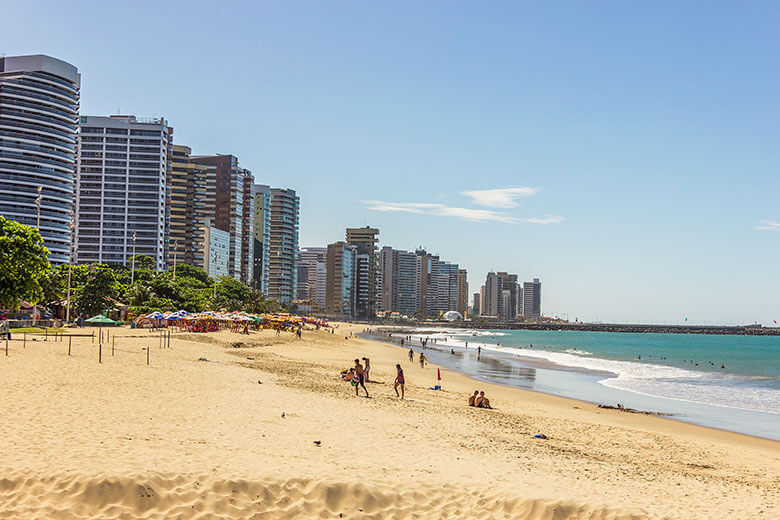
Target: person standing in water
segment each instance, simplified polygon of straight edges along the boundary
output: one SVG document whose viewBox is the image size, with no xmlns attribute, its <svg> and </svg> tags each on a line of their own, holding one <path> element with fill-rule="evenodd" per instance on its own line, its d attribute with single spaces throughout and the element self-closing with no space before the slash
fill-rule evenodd
<svg viewBox="0 0 780 520">
<path fill-rule="evenodd" d="M 405 392 L 404 390 L 405 380 L 403 371 L 399 363 L 396 365 L 397 371 L 397 378 L 396 376 L 394 387 L 397 397 L 404 399 Z M 399 385 L 401 390 L 400 395 L 398 391 Z"/>
</svg>

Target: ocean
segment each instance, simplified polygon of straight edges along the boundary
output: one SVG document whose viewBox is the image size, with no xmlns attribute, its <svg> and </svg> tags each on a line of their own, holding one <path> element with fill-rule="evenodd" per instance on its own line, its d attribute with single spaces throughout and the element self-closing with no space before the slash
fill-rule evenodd
<svg viewBox="0 0 780 520">
<path fill-rule="evenodd" d="M 466 373 L 478 379 L 614 406 L 618 403 L 634 408 L 671 414 L 675 418 L 704 425 L 780 440 L 780 336 L 752 336 L 554 331 L 475 330 L 459 329 L 419 329 L 411 333 L 414 345 L 418 350 L 421 338 L 431 338 L 427 354 L 431 361 Z M 404 334 L 395 334 L 397 340 Z"/>
</svg>

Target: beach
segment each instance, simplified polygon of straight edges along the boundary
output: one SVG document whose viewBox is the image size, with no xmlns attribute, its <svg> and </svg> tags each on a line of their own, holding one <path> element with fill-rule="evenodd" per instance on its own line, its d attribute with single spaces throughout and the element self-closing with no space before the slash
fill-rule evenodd
<svg viewBox="0 0 780 520">
<path fill-rule="evenodd" d="M 535 519 L 777 518 L 780 514 L 780 443 L 653 416 L 601 409 L 589 403 L 471 380 L 463 374 L 441 369 L 443 391 L 428 390 L 437 383 L 435 366 L 410 363 L 405 349 L 353 336 L 366 326 L 341 324 L 335 334 L 305 329 L 303 337 L 266 330 L 245 335 L 226 332 L 202 334 L 174 332 L 170 348 L 161 348 L 158 334 L 144 330 L 116 329 L 114 356 L 109 342 L 103 344 L 102 363 L 98 363 L 98 342 L 86 337 L 73 338 L 70 357 L 67 341 L 10 341 L 8 357 L 0 355 L 3 421 L 0 425 L 0 518 L 512 518 Z M 340 381 L 339 372 L 363 356 L 371 359 L 370 399 L 355 396 L 354 387 Z M 468 408 L 466 400 L 475 389 L 484 390 L 495 410 Z M 406 371 L 406 400 L 397 399 L 393 390 L 396 362 Z"/>
</svg>

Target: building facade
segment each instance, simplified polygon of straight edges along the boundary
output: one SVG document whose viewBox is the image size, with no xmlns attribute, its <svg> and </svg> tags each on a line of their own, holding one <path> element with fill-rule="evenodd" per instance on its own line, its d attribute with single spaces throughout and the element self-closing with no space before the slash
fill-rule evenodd
<svg viewBox="0 0 780 520">
<path fill-rule="evenodd" d="M 297 286 L 298 237 L 299 227 L 299 199 L 294 190 L 290 189 L 271 188 L 271 205 L 269 248 L 269 281 L 268 296 L 275 299 L 284 304 L 289 304 L 295 299 Z"/>
<path fill-rule="evenodd" d="M 326 305 L 327 283 L 326 273 L 327 251 L 327 247 L 309 247 L 300 249 L 298 264 L 297 300 L 309 302 L 312 310 L 316 312 L 321 312 L 325 310 Z"/>
<path fill-rule="evenodd" d="M 467 269 L 458 269 L 457 290 L 457 305 L 456 309 L 462 316 L 467 317 L 468 315 L 468 299 L 469 291 L 468 293 Z"/>
<path fill-rule="evenodd" d="M 375 316 L 379 297 L 378 270 L 378 264 L 377 247 L 379 231 L 378 229 L 367 226 L 360 228 L 346 228 L 346 243 L 357 247 L 358 254 L 363 254 L 368 256 L 367 270 L 362 274 L 368 278 L 360 281 L 361 287 L 364 287 L 367 292 L 365 299 L 361 299 L 356 310 L 356 316 L 362 318 L 371 318 Z"/>
<path fill-rule="evenodd" d="M 174 261 L 195 266 L 203 266 L 208 252 L 208 245 L 205 239 L 208 218 L 207 179 L 207 166 L 195 163 L 191 159 L 191 150 L 188 146 L 172 145 L 170 176 L 168 181 L 169 197 L 169 247 L 168 264 L 172 265 Z"/>
<path fill-rule="evenodd" d="M 381 276 L 381 287 L 380 310 L 387 312 L 398 312 L 402 315 L 414 316 L 417 311 L 418 300 L 417 277 L 417 254 L 401 250 L 396 250 L 389 246 L 384 246 L 379 253 L 379 269 Z"/>
<path fill-rule="evenodd" d="M 254 207 L 249 212 L 245 208 L 245 204 L 252 204 L 252 188 L 247 194 L 247 185 L 253 185 L 253 179 L 250 171 L 241 167 L 237 157 L 229 154 L 221 154 L 210 156 L 191 156 L 193 162 L 207 167 L 207 196 L 214 196 L 208 199 L 209 206 L 206 212 L 206 216 L 213 219 L 213 226 L 231 234 L 228 265 L 229 275 L 248 284 L 251 275 L 251 263 L 245 257 L 253 243 L 253 217 Z"/>
<path fill-rule="evenodd" d="M 74 214 L 74 190 L 76 174 L 76 141 L 79 116 L 80 76 L 75 66 L 45 55 L 0 57 L 0 215 L 28 226 L 37 227 L 49 252 L 49 261 L 54 264 L 69 263 L 72 239 L 71 224 Z"/>
<path fill-rule="evenodd" d="M 224 276 L 229 276 L 229 265 L 230 236 L 229 232 L 218 229 L 210 224 L 209 219 L 204 226 L 203 230 L 205 249 L 204 259 L 202 265 L 204 269 L 212 278 L 216 278 Z"/>
<path fill-rule="evenodd" d="M 271 199 L 271 191 L 270 186 L 254 184 L 254 218 L 253 241 L 253 285 L 264 294 L 268 295 L 269 277 L 270 245 Z"/>
<path fill-rule="evenodd" d="M 168 182 L 173 130 L 163 118 L 143 119 L 130 115 L 122 116 L 81 116 L 78 143 L 77 168 L 76 254 L 78 263 L 112 263 L 130 265 L 132 255 L 147 255 L 154 259 L 156 269 L 165 269 L 167 262 L 168 206 Z"/>
<path fill-rule="evenodd" d="M 358 256 L 357 247 L 342 241 L 327 245 L 326 262 L 326 305 L 325 310 L 328 316 L 347 319 L 355 316 L 355 282 Z"/>
<path fill-rule="evenodd" d="M 532 282 L 524 282 L 523 287 L 523 314 L 525 318 L 537 318 L 541 317 L 541 283 L 538 278 L 534 278 Z"/>
</svg>

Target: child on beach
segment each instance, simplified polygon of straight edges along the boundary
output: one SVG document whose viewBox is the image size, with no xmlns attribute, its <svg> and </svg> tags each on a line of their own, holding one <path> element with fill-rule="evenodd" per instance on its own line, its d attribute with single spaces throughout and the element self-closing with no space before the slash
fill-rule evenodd
<svg viewBox="0 0 780 520">
<path fill-rule="evenodd" d="M 394 387 L 397 397 L 399 397 L 398 387 L 400 386 L 401 391 L 400 396 L 401 399 L 404 399 L 404 394 L 405 394 L 404 390 L 405 380 L 404 374 L 400 364 L 396 364 L 397 372 L 397 378 L 396 376 Z"/>
<path fill-rule="evenodd" d="M 474 394 L 470 396 L 468 402 L 469 406 L 476 406 L 475 403 L 476 400 L 479 395 L 479 391 L 477 390 L 475 390 Z"/>
<path fill-rule="evenodd" d="M 362 359 L 364 362 L 364 372 L 365 382 L 371 382 L 370 377 L 370 362 L 369 358 L 363 357 Z"/>
</svg>

